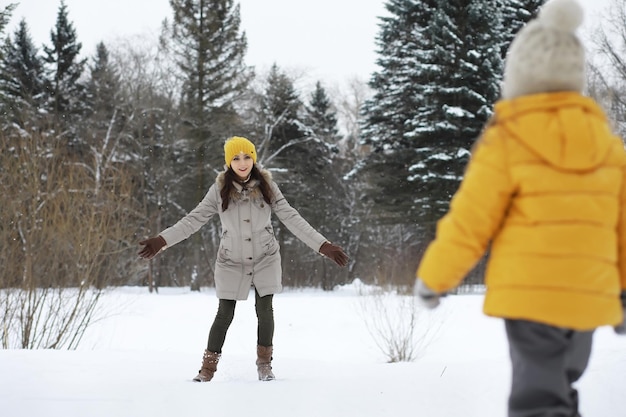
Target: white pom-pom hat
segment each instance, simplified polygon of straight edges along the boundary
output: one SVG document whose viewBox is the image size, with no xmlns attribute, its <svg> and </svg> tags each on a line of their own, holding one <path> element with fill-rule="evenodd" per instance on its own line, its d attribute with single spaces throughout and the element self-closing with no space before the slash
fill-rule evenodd
<svg viewBox="0 0 626 417">
<path fill-rule="evenodd" d="M 583 92 L 585 84 L 585 50 L 576 32 L 583 19 L 583 9 L 577 0 L 548 0 L 541 9 L 537 18 L 531 21 L 520 30 L 511 44 L 506 58 L 502 89 L 502 98 L 511 99 L 521 96 L 546 92 L 565 91 Z"/>
</svg>

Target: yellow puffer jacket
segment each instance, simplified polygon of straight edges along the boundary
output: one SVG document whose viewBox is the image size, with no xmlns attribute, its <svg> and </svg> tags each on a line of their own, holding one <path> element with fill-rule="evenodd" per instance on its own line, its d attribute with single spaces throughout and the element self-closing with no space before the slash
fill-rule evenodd
<svg viewBox="0 0 626 417">
<path fill-rule="evenodd" d="M 438 222 L 436 239 L 429 245 L 416 274 L 433 290 L 444 293 L 457 286 L 490 245 L 490 255 L 485 279 L 487 287 L 484 305 L 485 314 L 497 317 L 528 320 L 579 330 L 589 330 L 602 325 L 614 325 L 622 321 L 622 309 L 618 294 L 626 288 L 626 155 L 622 141 L 611 133 L 604 113 L 592 100 L 576 93 L 561 92 L 526 96 L 496 103 L 494 118 L 476 145 L 461 186 L 451 202 L 450 211 Z"/>
</svg>

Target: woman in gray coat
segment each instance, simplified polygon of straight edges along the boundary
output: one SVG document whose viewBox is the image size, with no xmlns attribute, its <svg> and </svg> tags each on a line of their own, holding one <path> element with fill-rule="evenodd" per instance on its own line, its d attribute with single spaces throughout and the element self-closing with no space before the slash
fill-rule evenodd
<svg viewBox="0 0 626 417">
<path fill-rule="evenodd" d="M 203 356 L 202 366 L 194 381 L 201 382 L 210 381 L 216 371 L 227 331 L 233 319 L 236 300 L 246 300 L 252 285 L 255 289 L 255 307 L 258 320 L 257 345 L 257 367 L 259 379 L 265 381 L 275 379 L 271 365 L 273 349 L 274 318 L 272 305 L 273 295 L 282 291 L 282 276 L 279 246 L 272 229 L 271 216 L 273 211 L 282 223 L 297 237 L 314 250 L 330 258 L 342 267 L 348 263 L 348 257 L 340 247 L 332 244 L 312 227 L 286 200 L 268 171 L 260 169 L 256 164 L 256 151 L 253 143 L 242 137 L 232 137 L 224 144 L 226 170 L 220 174 L 198 206 L 174 225 L 154 237 L 139 243 L 144 246 L 138 255 L 149 260 L 161 251 L 186 239 L 199 230 L 213 215 L 218 214 L 221 220 L 222 232 L 215 268 L 215 283 L 219 304 L 218 311 L 209 333 L 208 344 Z"/>
</svg>

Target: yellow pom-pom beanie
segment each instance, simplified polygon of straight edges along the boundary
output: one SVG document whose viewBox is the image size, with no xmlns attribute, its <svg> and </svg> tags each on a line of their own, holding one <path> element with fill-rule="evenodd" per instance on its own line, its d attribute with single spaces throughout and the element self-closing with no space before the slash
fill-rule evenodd
<svg viewBox="0 0 626 417">
<path fill-rule="evenodd" d="M 255 147 L 253 143 L 249 140 L 243 137 L 234 136 L 230 138 L 225 142 L 224 147 L 225 164 L 230 168 L 231 162 L 236 155 L 242 153 L 250 155 L 255 163 L 257 162 L 257 156 Z"/>
</svg>

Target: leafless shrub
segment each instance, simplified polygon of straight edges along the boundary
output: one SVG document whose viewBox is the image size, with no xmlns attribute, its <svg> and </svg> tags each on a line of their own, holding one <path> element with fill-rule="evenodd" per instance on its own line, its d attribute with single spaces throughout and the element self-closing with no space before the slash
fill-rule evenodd
<svg viewBox="0 0 626 417">
<path fill-rule="evenodd" d="M 425 311 L 423 307 L 419 305 L 415 297 L 410 294 L 403 294 L 394 289 L 378 287 L 360 287 L 359 292 L 360 308 L 368 331 L 379 349 L 387 358 L 388 362 L 409 362 L 417 359 L 436 336 L 439 328 L 432 320 L 432 315 Z"/>
<path fill-rule="evenodd" d="M 2 321 L 0 340 L 3 348 L 76 348 L 85 330 L 96 314 L 98 302 L 105 288 L 116 280 L 115 271 L 129 256 L 128 249 L 133 233 L 130 219 L 133 215 L 131 208 L 131 184 L 126 180 L 123 172 L 113 168 L 104 176 L 96 179 L 86 165 L 90 163 L 89 157 L 79 163 L 58 138 L 20 132 L 21 135 L 5 135 L 0 138 L 0 193 L 3 197 L 4 206 L 0 213 L 0 256 L 3 266 L 0 270 L 0 313 Z"/>
</svg>

